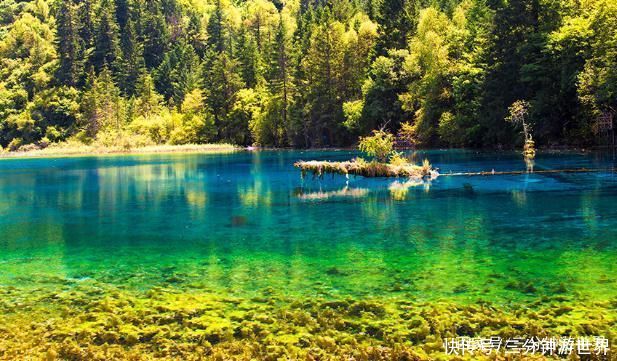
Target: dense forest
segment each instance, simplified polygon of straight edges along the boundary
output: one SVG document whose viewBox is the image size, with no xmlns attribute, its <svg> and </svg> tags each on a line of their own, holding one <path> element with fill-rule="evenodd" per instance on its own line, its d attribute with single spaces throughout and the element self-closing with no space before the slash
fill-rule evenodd
<svg viewBox="0 0 617 361">
<path fill-rule="evenodd" d="M 519 129 L 505 121 L 510 106 L 517 100 L 527 101 L 534 137 L 540 145 L 589 145 L 595 143 L 594 125 L 598 116 L 617 110 L 617 0 L 287 0 L 1 0 L 0 4 L 0 146 L 12 150 L 44 147 L 52 143 L 69 141 L 103 146 L 224 142 L 246 145 L 313 147 L 349 145 L 378 127 L 395 132 L 402 128 L 418 146 L 512 147 L 524 142 Z"/>
</svg>

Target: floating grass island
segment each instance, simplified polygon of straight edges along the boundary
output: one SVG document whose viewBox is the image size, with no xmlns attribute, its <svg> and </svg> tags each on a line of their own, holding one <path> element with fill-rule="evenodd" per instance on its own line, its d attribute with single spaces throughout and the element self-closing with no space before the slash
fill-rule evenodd
<svg viewBox="0 0 617 361">
<path fill-rule="evenodd" d="M 438 172 L 431 165 L 426 158 L 420 166 L 412 163 L 401 153 L 393 150 L 394 140 L 393 135 L 382 130 L 375 130 L 372 136 L 360 138 L 359 149 L 374 159 L 369 162 L 362 158 L 356 158 L 349 161 L 338 162 L 324 161 L 298 161 L 293 165 L 301 170 L 303 176 L 310 172 L 314 176 L 321 177 L 325 174 L 358 175 L 368 177 L 402 177 L 420 179 L 433 179 L 438 177 Z"/>
<path fill-rule="evenodd" d="M 325 174 L 358 175 L 368 177 L 402 177 L 424 179 L 430 178 L 431 179 L 438 177 L 438 172 L 426 161 L 420 166 L 414 164 L 408 163 L 399 164 L 385 163 L 374 161 L 368 162 L 361 158 L 357 158 L 352 160 L 340 162 L 320 161 L 298 161 L 293 165 L 301 170 L 303 175 L 310 173 L 321 178 Z"/>
</svg>

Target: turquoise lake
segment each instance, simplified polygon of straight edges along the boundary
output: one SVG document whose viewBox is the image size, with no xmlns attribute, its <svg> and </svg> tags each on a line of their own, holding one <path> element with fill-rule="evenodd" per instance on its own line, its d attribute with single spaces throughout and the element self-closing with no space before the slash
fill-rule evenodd
<svg viewBox="0 0 617 361">
<path fill-rule="evenodd" d="M 217 155 L 155 155 L 34 159 L 9 159 L 0 161 L 0 285 L 25 290 L 42 287 L 59 279 L 77 283 L 90 280 L 137 292 L 161 285 L 182 288 L 197 288 L 245 298 L 268 289 L 297 296 L 335 298 L 405 297 L 421 300 L 491 301 L 506 304 L 560 292 L 575 295 L 578 300 L 607 300 L 617 298 L 617 176 L 611 172 L 470 177 L 442 176 L 428 184 L 405 186 L 404 180 L 331 177 L 302 179 L 293 161 L 314 159 L 343 160 L 358 155 L 351 151 L 262 151 Z M 441 172 L 523 170 L 526 166 L 519 154 L 454 150 L 417 152 L 413 156 L 419 161 L 427 157 Z M 616 159 L 609 153 L 540 153 L 535 162 L 535 169 L 612 168 Z"/>
</svg>

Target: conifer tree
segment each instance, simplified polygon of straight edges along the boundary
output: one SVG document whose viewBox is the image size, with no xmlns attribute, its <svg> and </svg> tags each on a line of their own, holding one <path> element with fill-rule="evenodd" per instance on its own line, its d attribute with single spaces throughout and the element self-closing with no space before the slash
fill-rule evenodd
<svg viewBox="0 0 617 361">
<path fill-rule="evenodd" d="M 158 67 L 161 63 L 170 46 L 170 36 L 165 18 L 160 9 L 156 0 L 152 0 L 147 2 L 146 8 L 142 11 L 143 15 L 140 19 L 141 27 L 140 35 L 143 40 L 143 55 L 147 69 L 152 69 Z"/>
<path fill-rule="evenodd" d="M 221 0 L 217 0 L 215 9 L 208 22 L 207 28 L 208 38 L 208 43 L 210 50 L 216 53 L 220 53 L 224 51 L 226 47 L 226 36 L 224 26 L 224 16 L 222 7 Z"/>
<path fill-rule="evenodd" d="M 118 31 L 118 26 L 114 15 L 115 9 L 113 0 L 102 0 L 99 11 L 100 16 L 95 36 L 95 46 L 93 56 L 93 64 L 95 68 L 100 71 L 105 67 L 109 69 L 117 70 L 119 65 L 120 55 Z"/>
<path fill-rule="evenodd" d="M 120 62 L 120 67 L 118 79 L 119 86 L 123 93 L 129 96 L 131 96 L 135 94 L 136 83 L 139 76 L 145 66 L 145 62 L 143 56 L 143 47 L 137 37 L 137 33 L 135 23 L 132 19 L 129 19 L 125 26 L 124 30 L 121 35 L 120 44 L 122 55 Z"/>
<path fill-rule="evenodd" d="M 289 46 L 282 15 L 280 17 L 279 22 L 271 49 L 269 61 L 269 75 L 270 93 L 272 94 L 271 109 L 275 114 L 270 118 L 274 120 L 273 129 L 281 128 L 289 130 L 289 105 L 291 97 L 292 83 L 290 75 Z M 274 136 L 275 145 L 281 145 L 282 140 Z"/>
<path fill-rule="evenodd" d="M 59 56 L 59 65 L 57 75 L 57 79 L 60 84 L 71 86 L 76 86 L 82 76 L 83 66 L 81 56 L 82 51 L 81 42 L 79 35 L 78 21 L 75 6 L 71 1 L 62 1 L 60 4 L 56 18 L 57 26 L 57 44 Z"/>
</svg>

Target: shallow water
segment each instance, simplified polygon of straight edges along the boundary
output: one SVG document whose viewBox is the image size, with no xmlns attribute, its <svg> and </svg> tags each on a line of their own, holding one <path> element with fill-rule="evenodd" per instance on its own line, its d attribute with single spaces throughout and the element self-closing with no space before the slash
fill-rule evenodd
<svg viewBox="0 0 617 361">
<path fill-rule="evenodd" d="M 158 155 L 35 159 L 11 159 L 0 161 L 0 287 L 14 290 L 6 301 L 17 301 L 33 290 L 73 287 L 91 281 L 138 295 L 156 287 L 248 299 L 268 292 L 282 294 L 291 299 L 351 299 L 435 301 L 465 304 L 485 301 L 506 307 L 527 304 L 547 296 L 562 295 L 577 303 L 610 301 L 617 299 L 617 176 L 612 172 L 474 177 L 442 176 L 428 184 L 406 186 L 403 180 L 332 177 L 302 179 L 292 163 L 297 160 L 322 159 L 342 160 L 358 155 L 349 151 L 264 151 L 219 155 Z M 524 170 L 526 166 L 518 153 L 489 154 L 455 150 L 414 153 L 415 160 L 426 158 L 444 174 L 463 171 Z M 538 154 L 534 169 L 612 168 L 616 161 L 611 155 L 595 153 Z M 605 311 L 614 316 L 614 308 Z"/>
</svg>

